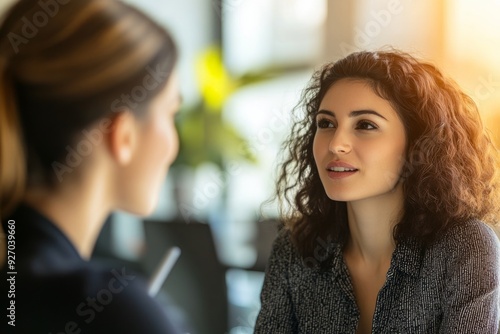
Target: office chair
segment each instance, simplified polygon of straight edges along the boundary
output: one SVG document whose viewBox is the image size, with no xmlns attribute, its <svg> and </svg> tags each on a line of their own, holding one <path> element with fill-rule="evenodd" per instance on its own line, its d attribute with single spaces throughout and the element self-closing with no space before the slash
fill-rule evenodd
<svg viewBox="0 0 500 334">
<path fill-rule="evenodd" d="M 212 233 L 209 224 L 194 222 L 190 223 L 144 220 L 146 244 L 146 249 L 142 263 L 147 274 L 151 275 L 160 262 L 167 249 L 177 245 L 181 250 L 180 257 L 167 278 L 160 292 L 167 294 L 186 317 L 186 321 L 190 325 L 191 334 L 218 333 L 226 333 L 228 325 L 228 311 L 227 290 L 225 278 L 226 268 L 220 262 L 217 255 Z"/>
</svg>

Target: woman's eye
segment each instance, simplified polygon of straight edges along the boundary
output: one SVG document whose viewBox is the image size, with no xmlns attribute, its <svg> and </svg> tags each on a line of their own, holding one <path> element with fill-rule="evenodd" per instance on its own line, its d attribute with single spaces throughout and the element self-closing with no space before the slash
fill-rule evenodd
<svg viewBox="0 0 500 334">
<path fill-rule="evenodd" d="M 357 123 L 356 129 L 365 130 L 373 130 L 377 129 L 377 126 L 374 124 L 370 122 L 366 121 L 361 121 Z"/>
<path fill-rule="evenodd" d="M 320 128 L 334 128 L 334 124 L 330 121 L 326 119 L 321 119 L 317 120 L 317 127 Z"/>
</svg>

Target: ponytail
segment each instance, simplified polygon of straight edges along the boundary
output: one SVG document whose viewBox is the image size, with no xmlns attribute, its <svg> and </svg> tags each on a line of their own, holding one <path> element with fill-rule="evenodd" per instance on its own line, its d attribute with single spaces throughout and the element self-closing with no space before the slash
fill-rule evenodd
<svg viewBox="0 0 500 334">
<path fill-rule="evenodd" d="M 24 193 L 26 181 L 26 165 L 24 145 L 22 143 L 22 133 L 16 103 L 12 80 L 8 72 L 7 64 L 7 60 L 0 55 L 0 219 L 5 219 L 20 201 Z"/>
</svg>

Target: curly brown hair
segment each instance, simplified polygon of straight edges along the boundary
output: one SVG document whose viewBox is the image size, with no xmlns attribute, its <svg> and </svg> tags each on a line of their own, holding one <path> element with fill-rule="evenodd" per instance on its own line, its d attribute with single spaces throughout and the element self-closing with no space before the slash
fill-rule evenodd
<svg viewBox="0 0 500 334">
<path fill-rule="evenodd" d="M 426 246 L 450 226 L 472 219 L 478 219 L 495 225 L 500 212 L 499 155 L 483 125 L 476 105 L 472 99 L 461 90 L 455 82 L 445 76 L 432 64 L 420 61 L 408 54 L 400 51 L 380 51 L 376 52 L 355 52 L 336 62 L 328 63 L 315 72 L 303 93 L 298 107 L 294 109 L 292 130 L 283 146 L 286 157 L 280 168 L 277 184 L 276 195 L 280 202 L 282 219 L 291 232 L 292 238 L 303 257 L 312 256 L 319 239 L 326 238 L 343 244 L 349 236 L 346 203 L 329 199 L 321 182 L 313 155 L 313 142 L 316 131 L 315 115 L 323 98 L 330 87 L 340 79 L 351 78 L 365 80 L 379 96 L 389 101 L 398 114 L 405 128 L 407 142 L 404 166 L 400 176 L 403 183 L 404 203 L 402 217 L 393 230 L 395 242 L 410 238 Z"/>
</svg>

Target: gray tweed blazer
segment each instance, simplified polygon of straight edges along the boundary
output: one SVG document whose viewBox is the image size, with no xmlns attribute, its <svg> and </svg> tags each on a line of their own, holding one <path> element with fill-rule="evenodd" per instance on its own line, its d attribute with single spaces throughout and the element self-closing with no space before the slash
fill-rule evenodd
<svg viewBox="0 0 500 334">
<path fill-rule="evenodd" d="M 492 229 L 480 221 L 471 221 L 465 224 L 450 228 L 443 237 L 426 249 L 411 243 L 399 243 L 395 249 L 385 283 L 378 295 L 371 333 L 468 333 L 480 334 L 497 333 L 499 324 L 500 278 L 500 249 L 498 239 Z M 328 256 L 331 260 L 327 269 L 309 268 L 303 264 L 314 259 L 302 259 L 291 242 L 289 232 L 283 229 L 274 242 L 261 295 L 261 309 L 256 322 L 255 333 L 277 334 L 282 333 L 355 333 L 360 318 L 347 268 L 344 262 L 340 245 L 319 240 L 320 248 L 315 256 Z"/>
</svg>

